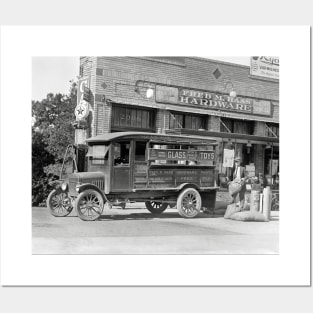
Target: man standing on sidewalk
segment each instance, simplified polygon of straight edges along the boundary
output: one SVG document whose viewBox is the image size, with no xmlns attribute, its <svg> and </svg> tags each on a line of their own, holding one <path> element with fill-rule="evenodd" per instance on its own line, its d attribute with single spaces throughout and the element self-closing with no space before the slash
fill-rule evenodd
<svg viewBox="0 0 313 313">
<path fill-rule="evenodd" d="M 246 182 L 248 178 L 247 174 L 245 170 L 245 167 L 241 166 L 241 159 L 240 157 L 236 157 L 234 161 L 235 161 L 235 167 L 232 175 L 233 181 L 237 181 L 240 182 L 241 186 L 242 186 L 240 191 L 239 192 L 239 198 L 240 204 L 239 209 L 242 210 L 244 209 L 244 199 L 246 188 Z M 231 203 L 236 203 L 236 199 L 238 194 L 237 192 L 236 194 L 232 195 L 232 199 Z"/>
</svg>

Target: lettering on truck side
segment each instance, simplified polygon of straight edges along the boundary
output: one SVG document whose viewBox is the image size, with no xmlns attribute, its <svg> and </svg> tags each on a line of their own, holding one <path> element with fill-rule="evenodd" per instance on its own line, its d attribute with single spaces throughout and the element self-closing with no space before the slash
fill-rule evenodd
<svg viewBox="0 0 313 313">
<path fill-rule="evenodd" d="M 186 159 L 186 152 L 182 151 L 177 152 L 175 151 L 168 151 L 167 156 L 168 159 Z"/>
</svg>

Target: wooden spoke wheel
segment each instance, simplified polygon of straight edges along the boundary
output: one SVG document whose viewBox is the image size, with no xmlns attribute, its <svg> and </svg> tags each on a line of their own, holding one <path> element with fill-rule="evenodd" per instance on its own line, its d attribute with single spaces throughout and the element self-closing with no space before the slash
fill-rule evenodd
<svg viewBox="0 0 313 313">
<path fill-rule="evenodd" d="M 63 217 L 69 215 L 71 212 L 73 208 L 72 204 L 67 192 L 57 191 L 59 190 L 53 190 L 49 195 L 47 199 L 47 206 L 53 216 L 59 217 Z"/>
<path fill-rule="evenodd" d="M 188 188 L 183 190 L 182 190 L 178 197 L 177 202 L 177 209 L 179 214 L 183 217 L 188 218 L 192 218 L 196 216 L 197 216 L 200 211 L 202 203 L 200 194 L 199 193 L 196 189 L 192 188 Z"/>
<path fill-rule="evenodd" d="M 85 221 L 93 221 L 99 218 L 101 215 L 103 211 L 104 205 L 104 200 L 102 196 L 98 191 L 90 189 L 89 189 L 80 193 L 76 200 L 75 207 L 79 218 Z"/>
<path fill-rule="evenodd" d="M 161 213 L 164 212 L 168 205 L 168 203 L 165 203 L 157 201 L 146 201 L 145 203 L 146 207 L 151 213 L 156 215 Z"/>
</svg>

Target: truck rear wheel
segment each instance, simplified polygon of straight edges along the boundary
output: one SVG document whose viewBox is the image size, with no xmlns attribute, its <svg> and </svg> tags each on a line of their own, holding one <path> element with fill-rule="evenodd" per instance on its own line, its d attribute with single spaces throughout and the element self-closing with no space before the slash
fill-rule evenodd
<svg viewBox="0 0 313 313">
<path fill-rule="evenodd" d="M 177 201 L 177 209 L 180 216 L 187 218 L 192 218 L 196 216 L 197 216 L 200 211 L 202 203 L 200 194 L 199 193 L 196 189 L 192 188 L 187 188 L 183 190 L 182 190 L 179 195 Z"/>
<path fill-rule="evenodd" d="M 168 205 L 169 204 L 161 202 L 155 201 L 146 201 L 145 203 L 146 207 L 151 213 L 156 215 L 161 213 L 164 212 Z"/>
<path fill-rule="evenodd" d="M 85 221 L 93 221 L 99 218 L 101 215 L 103 211 L 104 205 L 104 200 L 102 196 L 98 191 L 92 189 L 88 189 L 80 193 L 76 200 L 75 205 L 77 213 L 80 219 L 84 220 Z"/>
<path fill-rule="evenodd" d="M 47 206 L 53 216 L 60 217 L 64 217 L 70 214 L 73 208 L 72 204 L 71 203 L 71 199 L 68 197 L 68 193 L 57 190 L 52 190 L 47 199 Z"/>
</svg>

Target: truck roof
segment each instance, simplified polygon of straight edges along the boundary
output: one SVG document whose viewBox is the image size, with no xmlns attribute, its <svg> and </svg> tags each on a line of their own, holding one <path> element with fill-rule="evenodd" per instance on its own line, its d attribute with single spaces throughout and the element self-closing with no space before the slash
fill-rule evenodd
<svg viewBox="0 0 313 313">
<path fill-rule="evenodd" d="M 87 139 L 86 141 L 91 144 L 104 143 L 122 139 L 133 139 L 150 140 L 151 142 L 162 143 L 173 143 L 182 144 L 205 145 L 203 144 L 210 145 L 216 145 L 216 140 L 212 138 L 203 136 L 187 135 L 182 135 L 162 134 L 158 133 L 138 132 L 129 131 L 127 132 L 116 132 L 103 134 L 93 137 Z"/>
</svg>

